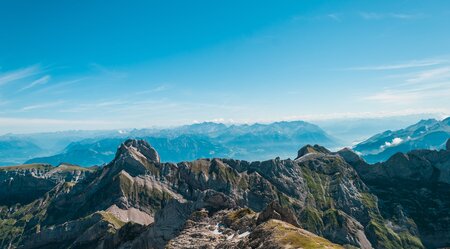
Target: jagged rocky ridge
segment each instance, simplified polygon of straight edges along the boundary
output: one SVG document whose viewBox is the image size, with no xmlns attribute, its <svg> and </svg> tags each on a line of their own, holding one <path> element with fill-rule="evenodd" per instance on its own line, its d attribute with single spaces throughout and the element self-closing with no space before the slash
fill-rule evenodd
<svg viewBox="0 0 450 249">
<path fill-rule="evenodd" d="M 1 209 L 0 248 L 246 248 L 368 248 L 435 248 L 449 245 L 445 221 L 430 220 L 431 228 L 427 227 L 413 211 L 415 207 L 408 206 L 409 202 L 416 202 L 414 194 L 403 196 L 401 206 L 395 204 L 388 194 L 390 190 L 381 183 L 391 175 L 379 173 L 373 184 L 370 172 L 387 165 L 368 165 L 349 149 L 333 153 L 318 145 L 302 147 L 295 160 L 278 158 L 261 162 L 251 162 L 228 159 L 201 159 L 190 162 L 170 163 L 161 163 L 157 152 L 147 143 L 141 140 L 127 140 L 119 148 L 113 161 L 75 183 L 60 181 L 49 191 L 27 204 L 6 205 Z M 428 230 L 434 228 L 440 232 L 430 241 Z M 450 195 L 444 193 L 437 201 L 444 202 Z M 438 159 L 441 166 L 449 161 L 448 157 Z M 427 153 L 441 153 L 445 156 L 448 151 L 427 151 Z"/>
<path fill-rule="evenodd" d="M 450 140 L 448 138 L 445 149 L 439 150 L 416 150 L 406 153 L 397 153 L 385 162 L 372 165 L 368 164 L 352 151 L 344 150 L 338 152 L 347 162 L 353 166 L 370 189 L 372 193 L 378 196 L 380 209 L 384 217 L 404 225 L 399 227 L 391 224 L 392 229 L 401 231 L 405 227 L 412 228 L 427 248 L 440 248 L 449 247 L 450 242 Z"/>
<path fill-rule="evenodd" d="M 62 164 L 56 167 L 46 164 L 30 164 L 26 165 L 5 167 L 0 167 L 0 205 L 22 204 L 26 204 L 38 198 L 56 186 L 59 182 L 75 183 L 82 180 L 94 171 L 94 168 L 85 168 L 67 164 Z"/>
</svg>

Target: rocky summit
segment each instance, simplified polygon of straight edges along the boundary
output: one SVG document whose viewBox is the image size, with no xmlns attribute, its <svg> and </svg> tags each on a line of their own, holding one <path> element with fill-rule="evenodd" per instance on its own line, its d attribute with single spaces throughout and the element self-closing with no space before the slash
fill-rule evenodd
<svg viewBox="0 0 450 249">
<path fill-rule="evenodd" d="M 220 248 L 224 249 L 243 248 L 390 248 L 442 248 L 450 246 L 450 150 L 439 150 L 421 150 L 395 154 L 386 163 L 368 164 L 359 155 L 348 149 L 332 152 L 318 145 L 301 147 L 295 160 L 275 158 L 271 160 L 251 162 L 231 159 L 201 159 L 176 163 L 162 163 L 156 150 L 145 141 L 130 139 L 120 145 L 114 158 L 109 164 L 98 168 L 82 168 L 66 164 L 55 167 L 37 164 L 0 168 L 0 248 L 96 248 L 100 249 L 113 248 Z"/>
</svg>

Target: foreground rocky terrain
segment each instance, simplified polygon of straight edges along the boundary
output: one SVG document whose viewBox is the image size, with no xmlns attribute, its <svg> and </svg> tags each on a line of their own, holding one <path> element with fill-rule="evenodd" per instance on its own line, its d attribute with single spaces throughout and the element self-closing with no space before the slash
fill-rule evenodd
<svg viewBox="0 0 450 249">
<path fill-rule="evenodd" d="M 449 148 L 439 151 L 429 150 L 413 151 L 407 154 L 397 154 L 385 163 L 369 165 L 351 150 L 345 149 L 334 153 L 321 146 L 306 146 L 300 149 L 295 159 L 250 162 L 230 159 L 205 159 L 176 163 L 162 163 L 155 149 L 143 140 L 126 140 L 118 149 L 113 161 L 104 167 L 84 169 L 66 165 L 55 167 L 47 165 L 30 165 L 0 169 L 0 179 L 2 199 L 0 213 L 0 248 L 245 248 L 438 248 L 450 246 L 450 200 L 449 184 L 450 154 Z M 3 191 L 4 187 L 9 186 L 10 191 Z"/>
</svg>

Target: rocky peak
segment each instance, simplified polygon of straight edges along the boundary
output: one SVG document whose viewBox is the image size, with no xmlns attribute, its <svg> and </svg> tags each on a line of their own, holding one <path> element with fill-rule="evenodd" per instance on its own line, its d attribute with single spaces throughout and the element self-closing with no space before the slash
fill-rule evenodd
<svg viewBox="0 0 450 249">
<path fill-rule="evenodd" d="M 336 153 L 339 155 L 348 163 L 352 165 L 352 164 L 360 162 L 364 160 L 356 153 L 350 149 L 348 148 L 344 148 L 340 150 Z"/>
<path fill-rule="evenodd" d="M 326 154 L 330 153 L 330 151 L 324 147 L 321 146 L 316 144 L 316 145 L 313 146 L 308 144 L 308 145 L 305 146 L 301 148 L 298 152 L 297 159 L 307 154 L 312 153 L 322 153 Z"/>
<path fill-rule="evenodd" d="M 131 139 L 129 139 L 122 143 L 116 153 L 116 159 L 121 157 L 123 155 L 129 154 L 134 155 L 138 154 L 142 155 L 150 161 L 156 162 L 158 163 L 160 162 L 160 158 L 158 153 L 157 152 L 150 144 L 143 140 Z"/>
<path fill-rule="evenodd" d="M 257 222 L 260 224 L 272 219 L 282 220 L 283 221 L 291 224 L 297 227 L 300 227 L 299 223 L 295 215 L 289 207 L 285 207 L 281 206 L 278 202 L 274 201 L 273 201 L 259 214 Z"/>
<path fill-rule="evenodd" d="M 450 125 L 450 117 L 448 117 L 443 120 L 441 122 L 446 124 L 449 125 Z"/>
</svg>

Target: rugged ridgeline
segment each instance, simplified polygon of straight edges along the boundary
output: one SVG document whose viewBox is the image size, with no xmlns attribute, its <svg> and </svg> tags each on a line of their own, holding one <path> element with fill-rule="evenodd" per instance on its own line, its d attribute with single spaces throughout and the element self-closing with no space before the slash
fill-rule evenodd
<svg viewBox="0 0 450 249">
<path fill-rule="evenodd" d="M 85 178 L 95 170 L 94 168 L 84 168 L 72 165 L 62 164 L 57 167 L 44 164 L 30 164 L 26 165 L 5 167 L 0 167 L 0 205 L 27 204 L 32 201 L 39 198 L 52 189 L 58 184 L 62 182 L 73 183 L 73 184 Z"/>
<path fill-rule="evenodd" d="M 388 195 L 393 187 L 401 188 L 402 181 L 395 181 L 396 186 L 384 185 L 392 175 L 383 172 L 389 165 L 368 165 L 355 154 L 347 149 L 334 154 L 321 146 L 306 146 L 299 150 L 297 158 L 284 160 L 278 158 L 261 162 L 250 162 L 227 159 L 206 159 L 177 163 L 161 163 L 158 153 L 146 142 L 139 140 L 127 140 L 119 148 L 112 163 L 85 175 L 77 181 L 64 177 L 67 181 L 57 180 L 48 192 L 41 191 L 34 194 L 38 197 L 19 204 L 2 203 L 0 226 L 0 248 L 252 248 L 344 248 L 424 248 L 424 244 L 431 248 L 449 246 L 448 195 L 444 190 L 449 189 L 440 177 L 406 179 L 402 191 L 407 193 L 397 200 L 393 196 L 401 193 L 394 192 Z M 409 181 L 425 182 L 432 178 L 437 183 L 429 188 L 437 186 L 442 195 L 431 193 L 408 191 L 411 187 Z M 425 151 L 436 163 L 443 171 L 449 163 L 448 151 Z M 434 200 L 434 213 L 418 215 L 422 197 Z M 375 180 L 369 173 L 372 169 L 377 172 Z M 433 230 L 438 232 L 431 238 Z"/>
<path fill-rule="evenodd" d="M 357 171 L 366 184 L 370 187 L 372 193 L 378 196 L 381 210 L 384 217 L 396 221 L 404 226 L 409 227 L 416 231 L 424 245 L 429 248 L 449 247 L 450 243 L 450 141 L 449 138 L 444 149 L 438 151 L 434 150 L 416 150 L 406 153 L 397 153 L 385 162 L 369 165 L 353 152 L 349 150 L 344 150 L 339 152 Z"/>
<path fill-rule="evenodd" d="M 397 152 L 406 152 L 419 149 L 440 149 L 445 148 L 445 143 L 450 137 L 450 117 L 440 121 L 434 119 L 422 120 L 415 124 L 399 130 L 393 131 L 389 130 L 375 135 L 365 141 L 358 144 L 354 147 L 354 150 L 359 152 L 367 162 L 374 163 L 384 161 L 388 159 Z"/>
</svg>

